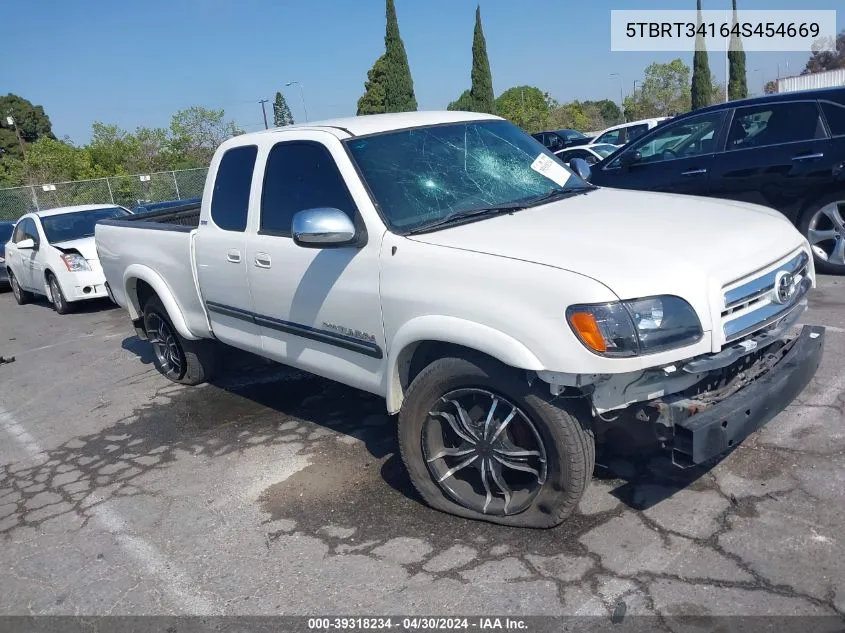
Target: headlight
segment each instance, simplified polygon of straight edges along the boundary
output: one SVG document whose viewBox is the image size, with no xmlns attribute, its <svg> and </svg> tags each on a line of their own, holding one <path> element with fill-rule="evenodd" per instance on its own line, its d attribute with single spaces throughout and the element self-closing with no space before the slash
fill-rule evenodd
<svg viewBox="0 0 845 633">
<path fill-rule="evenodd" d="M 70 272 L 90 271 L 91 269 L 84 257 L 77 253 L 61 254 L 61 258 Z"/>
<path fill-rule="evenodd" d="M 703 335 L 701 324 L 694 310 L 685 300 L 674 296 L 660 296 L 627 301 L 599 304 L 570 306 L 567 311 L 567 320 L 582 343 L 592 351 L 604 356 L 627 357 L 658 352 L 668 349 L 689 345 L 698 341 Z"/>
</svg>

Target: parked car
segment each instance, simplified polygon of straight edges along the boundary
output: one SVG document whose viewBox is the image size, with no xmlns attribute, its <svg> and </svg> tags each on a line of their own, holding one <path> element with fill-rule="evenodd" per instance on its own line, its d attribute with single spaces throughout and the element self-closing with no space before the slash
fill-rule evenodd
<svg viewBox="0 0 845 633">
<path fill-rule="evenodd" d="M 125 216 L 131 214 L 127 209 L 113 205 L 81 205 L 28 213 L 19 219 L 11 238 L 5 246 L 5 266 L 17 304 L 24 304 L 33 299 L 33 295 L 45 295 L 59 314 L 67 314 L 76 302 L 108 296 L 104 285 L 105 279 L 96 253 L 94 235 L 96 223 L 100 220 Z"/>
<path fill-rule="evenodd" d="M 520 128 L 496 116 L 466 112 L 408 112 L 309 123 L 232 137 L 218 148 L 211 162 L 195 227 L 167 223 L 166 214 L 109 219 L 96 226 L 96 241 L 110 293 L 131 317 L 139 336 L 151 342 L 157 369 L 172 381 L 193 386 L 212 377 L 218 344 L 228 344 L 383 397 L 388 413 L 397 413 L 400 450 L 414 486 L 432 507 L 458 515 L 508 525 L 544 527 L 558 524 L 574 511 L 593 473 L 596 431 L 608 424 L 648 429 L 683 468 L 719 456 L 785 407 L 813 377 L 821 357 L 825 328 L 806 325 L 796 337 L 791 328 L 804 311 L 816 277 L 807 241 L 775 211 L 759 206 L 590 186 Z"/>
<path fill-rule="evenodd" d="M 559 129 L 561 130 L 548 131 L 536 133 L 531 136 L 540 141 L 546 148 L 553 152 L 575 146 L 585 145 L 591 142 L 592 138 L 576 130 L 570 129 Z"/>
<path fill-rule="evenodd" d="M 563 161 L 567 163 L 576 158 L 580 158 L 586 161 L 589 165 L 593 165 L 599 162 L 618 149 L 618 146 L 609 144 L 589 144 L 583 146 L 575 147 L 558 151 L 554 153 Z"/>
<path fill-rule="evenodd" d="M 845 274 L 845 87 L 821 90 L 778 94 L 715 105 L 679 116 L 608 157 L 591 171 L 591 182 L 598 185 L 628 189 L 641 189 L 722 198 L 762 205 L 778 210 L 797 226 L 810 243 L 817 269 L 836 274 Z"/>
<path fill-rule="evenodd" d="M 596 144 L 611 144 L 621 146 L 626 144 L 658 126 L 662 122 L 669 120 L 669 117 L 658 117 L 625 123 L 610 127 L 604 130 L 595 137 L 592 142 Z"/>
<path fill-rule="evenodd" d="M 5 261 L 5 246 L 7 241 L 11 238 L 15 225 L 15 221 L 0 221 L 0 287 L 8 287 L 9 283 L 9 278 Z"/>
</svg>

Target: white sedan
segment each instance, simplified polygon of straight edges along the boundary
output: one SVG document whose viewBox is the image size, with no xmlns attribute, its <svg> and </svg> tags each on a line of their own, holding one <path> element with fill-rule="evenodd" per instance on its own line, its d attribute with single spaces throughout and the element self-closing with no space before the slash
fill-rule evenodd
<svg viewBox="0 0 845 633">
<path fill-rule="evenodd" d="M 568 148 L 554 153 L 567 164 L 573 159 L 578 158 L 584 159 L 588 164 L 593 165 L 599 162 L 616 150 L 620 146 L 606 143 L 598 143 Z"/>
<path fill-rule="evenodd" d="M 29 302 L 35 294 L 46 296 L 60 315 L 70 312 L 73 302 L 108 297 L 105 280 L 95 248 L 94 228 L 97 221 L 129 215 L 130 211 L 117 205 L 80 205 L 30 213 L 23 216 L 18 220 L 11 238 L 5 247 L 5 265 L 17 304 Z"/>
</svg>

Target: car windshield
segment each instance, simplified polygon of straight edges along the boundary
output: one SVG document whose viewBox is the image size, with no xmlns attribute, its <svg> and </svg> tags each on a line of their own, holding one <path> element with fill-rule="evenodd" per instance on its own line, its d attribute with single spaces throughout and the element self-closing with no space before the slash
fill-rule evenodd
<svg viewBox="0 0 845 633">
<path fill-rule="evenodd" d="M 96 223 L 101 220 L 123 216 L 129 213 L 120 207 L 111 207 L 46 216 L 41 218 L 41 223 L 48 242 L 53 243 L 61 242 L 93 236 Z"/>
<path fill-rule="evenodd" d="M 603 158 L 609 155 L 614 152 L 618 147 L 610 144 L 599 144 L 591 147 L 591 149 L 601 156 Z"/>
<path fill-rule="evenodd" d="M 556 133 L 562 136 L 568 140 L 579 140 L 589 138 L 579 131 L 573 130 L 561 130 Z"/>
<path fill-rule="evenodd" d="M 496 120 L 466 122 L 426 127 L 419 127 L 349 139 L 345 142 L 385 221 L 392 230 L 403 233 L 441 222 L 447 217 L 511 205 L 530 204 L 534 200 L 574 191 L 578 192 L 594 189 L 565 166 L 563 162 L 529 135 L 510 122 Z"/>
</svg>

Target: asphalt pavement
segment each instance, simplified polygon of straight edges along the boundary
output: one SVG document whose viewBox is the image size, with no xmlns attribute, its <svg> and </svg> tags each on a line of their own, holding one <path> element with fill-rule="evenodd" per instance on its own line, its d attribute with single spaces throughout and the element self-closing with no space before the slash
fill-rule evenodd
<svg viewBox="0 0 845 633">
<path fill-rule="evenodd" d="M 802 322 L 828 326 L 823 362 L 812 384 L 793 404 L 721 461 L 704 469 L 678 470 L 663 456 L 606 449 L 576 516 L 553 530 L 513 529 L 459 519 L 430 509 L 414 494 L 398 455 L 394 424 L 379 398 L 243 354 L 230 353 L 224 374 L 211 385 L 190 388 L 171 384 L 155 371 L 150 347 L 136 338 L 125 312 L 104 301 L 63 317 L 44 302 L 18 307 L 10 293 L 0 293 L 0 356 L 16 358 L 0 371 L 0 615 L 173 615 L 347 615 L 422 614 L 571 615 L 626 618 L 643 615 L 696 616 L 699 622 L 724 615 L 845 615 L 845 278 L 821 277 Z"/>
</svg>

